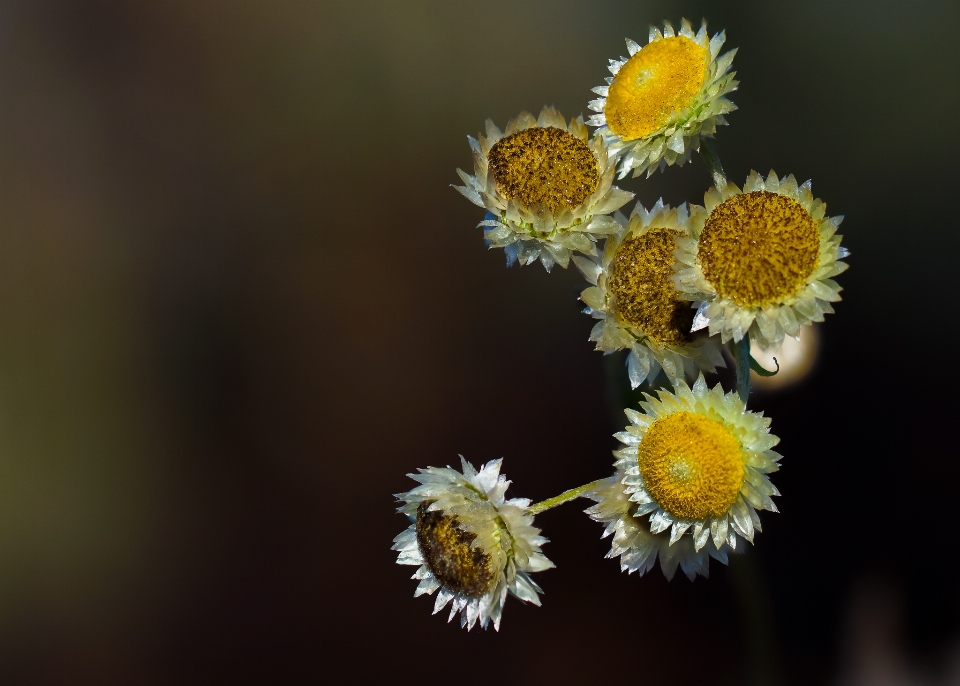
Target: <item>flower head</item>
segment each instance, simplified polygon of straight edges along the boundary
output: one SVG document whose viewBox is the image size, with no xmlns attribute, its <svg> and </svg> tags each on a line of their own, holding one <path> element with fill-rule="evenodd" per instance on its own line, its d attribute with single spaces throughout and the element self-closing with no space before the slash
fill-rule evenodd
<svg viewBox="0 0 960 686">
<path fill-rule="evenodd" d="M 632 387 L 636 388 L 646 379 L 655 377 L 661 367 L 674 385 L 686 376 L 695 377 L 698 369 L 711 372 L 724 364 L 717 341 L 704 335 L 690 333 L 694 312 L 689 302 L 681 298 L 672 280 L 676 239 L 691 235 L 686 205 L 673 209 L 659 200 L 649 212 L 638 202 L 629 219 L 618 219 L 619 229 L 608 237 L 600 263 L 580 257 L 573 258 L 592 286 L 582 292 L 581 299 L 587 306 L 586 312 L 599 320 L 591 332 L 590 340 L 595 342 L 599 351 L 629 350 L 628 372 Z"/>
<path fill-rule="evenodd" d="M 397 563 L 420 566 L 412 578 L 421 580 L 414 596 L 432 594 L 439 589 L 434 608 L 435 614 L 452 602 L 448 622 L 461 610 L 461 625 L 471 629 L 478 621 L 484 629 L 491 620 L 498 631 L 504 605 L 508 592 L 521 600 L 541 605 L 537 594 L 542 590 L 528 575 L 554 566 L 539 549 L 546 541 L 532 525 L 533 517 L 525 512 L 531 501 L 524 499 L 505 500 L 504 495 L 511 482 L 499 474 L 501 460 L 489 461 L 479 472 L 461 457 L 462 473 L 450 468 L 427 468 L 409 476 L 422 485 L 396 497 L 404 504 L 397 510 L 412 519 L 410 527 L 394 539 L 393 549 L 399 551 Z"/>
<path fill-rule="evenodd" d="M 642 520 L 636 517 L 637 505 L 631 501 L 623 483 L 625 474 L 622 469 L 583 495 L 598 503 L 584 511 L 594 520 L 606 524 L 602 538 L 613 535 L 610 551 L 606 558 L 621 556 L 621 570 L 630 573 L 637 572 L 641 576 L 653 568 L 659 556 L 662 571 L 668 580 L 672 579 L 678 566 L 692 582 L 697 575 L 709 577 L 709 559 L 713 557 L 726 565 L 731 547 L 724 542 L 719 550 L 710 540 L 700 549 L 695 549 L 692 537 L 685 535 L 674 541 L 667 533 L 652 533 Z"/>
<path fill-rule="evenodd" d="M 658 400 L 647 394 L 641 404 L 644 414 L 628 409 L 626 413 L 632 425 L 614 436 L 626 446 L 614 453 L 618 460 L 614 466 L 624 471 L 623 485 L 636 509 L 631 513 L 636 519 L 649 514 L 650 534 L 670 531 L 670 542 L 674 544 L 690 531 L 694 551 L 700 551 L 710 540 L 719 551 L 725 544 L 736 550 L 739 537 L 751 542 L 760 525 L 756 509 L 778 511 L 771 498 L 780 494 L 765 475 L 779 470 L 780 455 L 770 449 L 780 441 L 768 432 L 770 421 L 761 414 L 749 411 L 736 393 L 724 393 L 719 384 L 709 390 L 701 374 L 692 388 L 680 382 L 673 393 L 661 389 Z"/>
<path fill-rule="evenodd" d="M 518 260 L 525 265 L 540 260 L 548 272 L 555 263 L 566 268 L 573 252 L 596 255 L 595 241 L 618 227 L 608 215 L 630 200 L 633 194 L 612 186 L 616 162 L 600 136 L 590 137 L 581 117 L 567 122 L 555 109 L 545 106 L 537 120 L 525 111 L 509 123 L 503 133 L 488 119 L 486 123 L 486 136 L 468 137 L 474 158 L 474 176 L 457 169 L 465 185 L 455 187 L 469 200 L 488 211 L 488 217 L 479 225 L 485 227 L 484 236 L 491 248 L 504 248 L 509 266 Z"/>
<path fill-rule="evenodd" d="M 701 137 L 711 137 L 719 124 L 727 124 L 723 115 L 737 109 L 725 96 L 736 88 L 734 73 L 729 71 L 736 49 L 718 56 L 726 36 L 721 33 L 708 40 L 705 21 L 695 35 L 688 21 L 684 19 L 677 34 L 668 22 L 663 31 L 651 27 L 648 45 L 642 47 L 630 39 L 626 41 L 630 56 L 610 61 L 611 78 L 607 78 L 608 85 L 592 89 L 601 97 L 589 103 L 589 108 L 599 113 L 588 120 L 589 125 L 600 126 L 599 132 L 620 158 L 620 179 L 632 171 L 636 177 L 645 171 L 649 175 L 658 168 L 688 162 L 692 150 L 699 149 Z"/>
<path fill-rule="evenodd" d="M 677 286 L 685 299 L 702 302 L 694 323 L 694 330 L 709 327 L 710 334 L 719 333 L 724 343 L 731 339 L 739 342 L 746 334 L 763 349 L 780 347 L 785 335 L 797 336 L 802 325 L 823 321 L 823 314 L 834 312 L 830 303 L 840 300 L 841 287 L 831 278 L 845 271 L 848 265 L 840 260 L 850 253 L 840 246 L 841 236 L 835 235 L 843 217 L 825 217 L 826 204 L 812 196 L 810 181 L 799 186 L 792 175 L 779 179 L 772 170 L 766 180 L 752 171 L 742 189 L 731 183 L 723 189 L 711 188 L 705 195 L 705 208 L 691 207 L 692 238 L 679 239 Z"/>
</svg>

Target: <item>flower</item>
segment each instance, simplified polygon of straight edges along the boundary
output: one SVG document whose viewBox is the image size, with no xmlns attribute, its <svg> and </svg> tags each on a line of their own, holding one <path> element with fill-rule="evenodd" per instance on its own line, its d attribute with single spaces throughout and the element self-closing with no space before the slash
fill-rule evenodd
<svg viewBox="0 0 960 686">
<path fill-rule="evenodd" d="M 724 31 L 708 40 L 705 21 L 696 35 L 685 18 L 678 35 L 668 22 L 663 31 L 651 27 L 648 44 L 642 47 L 628 38 L 626 42 L 630 57 L 610 61 L 609 69 L 614 76 L 606 78 L 608 85 L 592 89 L 601 98 L 589 102 L 588 108 L 599 113 L 588 118 L 588 124 L 601 127 L 597 131 L 620 158 L 620 178 L 624 178 L 632 169 L 635 177 L 646 171 L 648 176 L 658 168 L 689 161 L 692 150 L 699 150 L 701 137 L 712 137 L 717 125 L 726 124 L 725 114 L 737 109 L 725 96 L 736 89 L 735 72 L 729 72 L 736 49 L 717 57 L 725 39 Z"/>
<path fill-rule="evenodd" d="M 617 229 L 617 224 L 608 215 L 630 200 L 634 194 L 612 186 L 616 162 L 601 137 L 596 135 L 591 139 L 581 116 L 567 123 L 553 107 L 543 107 L 538 120 L 525 111 L 509 122 L 503 134 L 489 119 L 486 123 L 486 136 L 468 137 L 474 159 L 474 176 L 457 169 L 465 185 L 454 187 L 470 200 L 488 211 L 487 218 L 477 226 L 485 227 L 484 236 L 491 248 L 505 248 L 508 267 L 518 260 L 522 264 L 529 264 L 539 259 L 548 272 L 556 262 L 566 269 L 572 252 L 596 255 L 595 239 Z"/>
<path fill-rule="evenodd" d="M 812 196 L 810 180 L 799 186 L 792 175 L 779 179 L 772 170 L 766 180 L 752 170 L 742 190 L 730 182 L 724 189 L 711 188 L 705 195 L 705 208 L 691 207 L 692 238 L 679 239 L 677 286 L 685 299 L 702 302 L 694 322 L 693 330 L 708 327 L 711 334 L 720 333 L 722 342 L 739 341 L 747 335 L 763 349 L 780 347 L 785 335 L 797 336 L 802 325 L 823 321 L 823 315 L 834 311 L 830 303 L 840 300 L 841 288 L 832 278 L 849 268 L 841 259 L 850 253 L 840 245 L 842 236 L 835 235 L 843 217 L 825 217 L 826 204 Z"/>
<path fill-rule="evenodd" d="M 623 469 L 582 495 L 598 503 L 584 511 L 594 520 L 606 524 L 602 539 L 613 534 L 611 549 L 606 558 L 621 556 L 621 570 L 630 573 L 637 571 L 641 577 L 654 566 L 659 555 L 662 572 L 668 580 L 672 580 L 678 566 L 692 582 L 698 574 L 709 578 L 709 558 L 712 557 L 727 565 L 730 546 L 724 543 L 719 550 L 709 541 L 703 549 L 698 550 L 694 548 L 692 536 L 683 536 L 674 541 L 665 533 L 652 534 L 635 515 L 637 505 L 631 501 L 622 482 L 625 475 Z"/>
<path fill-rule="evenodd" d="M 654 378 L 661 367 L 674 385 L 686 374 L 694 377 L 698 368 L 711 372 L 724 364 L 716 339 L 690 333 L 694 315 L 691 305 L 680 297 L 672 280 L 676 238 L 689 236 L 687 205 L 672 209 L 659 200 L 649 212 L 638 202 L 628 220 L 618 221 L 619 229 L 607 238 L 601 263 L 575 256 L 575 262 L 593 286 L 581 292 L 581 300 L 587 304 L 586 312 L 599 320 L 589 336 L 599 350 L 610 351 L 628 349 L 628 373 L 632 387 L 636 388 L 647 378 Z"/>
<path fill-rule="evenodd" d="M 670 530 L 670 542 L 675 545 L 687 532 L 691 532 L 694 551 L 699 551 L 711 540 L 719 551 L 725 543 L 736 550 L 738 536 L 752 543 L 755 531 L 761 530 L 757 509 L 778 511 L 771 498 L 780 494 L 765 475 L 779 470 L 780 455 L 770 449 L 780 441 L 768 432 L 770 420 L 755 412 L 746 411 L 744 402 L 733 392 L 725 394 L 719 384 L 709 390 L 701 374 L 692 389 L 682 382 L 676 385 L 675 394 L 661 389 L 658 400 L 647 394 L 640 404 L 646 414 L 626 409 L 631 425 L 614 436 L 626 446 L 614 453 L 618 459 L 614 466 L 624 471 L 622 482 L 631 502 L 636 504 L 633 518 L 649 515 L 650 533 L 657 534 Z"/>
<path fill-rule="evenodd" d="M 395 497 L 404 504 L 397 510 L 411 518 L 411 526 L 395 538 L 392 549 L 399 551 L 397 564 L 420 565 L 412 578 L 421 580 L 414 597 L 439 591 L 434 608 L 434 615 L 452 601 L 448 622 L 461 610 L 461 625 L 471 629 L 478 621 L 485 629 L 490 620 L 499 631 L 502 609 L 508 593 L 539 606 L 538 592 L 543 592 L 528 575 L 555 566 L 539 549 L 546 541 L 532 525 L 534 516 L 525 513 L 531 501 L 524 499 L 505 500 L 504 495 L 511 482 L 499 473 L 502 460 L 489 461 L 479 472 L 461 457 L 462 473 L 449 467 L 420 469 L 410 477 L 422 485 Z"/>
</svg>

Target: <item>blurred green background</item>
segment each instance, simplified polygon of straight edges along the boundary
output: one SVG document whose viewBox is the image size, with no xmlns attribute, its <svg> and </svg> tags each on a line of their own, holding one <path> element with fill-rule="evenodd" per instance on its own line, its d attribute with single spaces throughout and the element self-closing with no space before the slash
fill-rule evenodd
<svg viewBox="0 0 960 686">
<path fill-rule="evenodd" d="M 960 5 L 952 2 L 634 2 L 606 0 L 437 2 L 5 0 L 0 8 L 0 682 L 12 684 L 165 684 L 354 682 L 776 684 L 960 684 L 960 592 L 953 527 L 960 485 L 955 374 L 958 230 L 955 169 L 960 158 Z M 543 608 L 508 602 L 501 632 L 465 632 L 431 612 L 388 547 L 405 525 L 390 496 L 413 485 L 403 474 L 417 467 L 504 457 L 514 496 L 540 499 L 610 473 L 617 420 L 607 409 L 603 358 L 586 340 L 592 322 L 577 311 L 582 279 L 576 271 L 504 268 L 502 251 L 484 251 L 477 209 L 448 187 L 471 162 L 465 135 L 551 103 L 569 117 L 581 113 L 628 36 L 645 43 L 649 25 L 684 17 L 726 30 L 741 85 L 716 145 L 732 180 L 741 182 L 751 168 L 810 178 L 832 214 L 842 214 L 852 269 L 841 277 L 845 299 L 823 326 L 820 365 L 801 387 L 750 401 L 771 416 L 784 453 L 779 514 L 765 516 L 757 547 L 728 569 L 714 563 L 710 581 L 622 575 L 596 525 L 573 504 L 538 517 L 558 568 L 542 574 Z M 621 183 L 645 203 L 700 201 L 710 179 L 697 159 L 688 167 Z"/>
</svg>

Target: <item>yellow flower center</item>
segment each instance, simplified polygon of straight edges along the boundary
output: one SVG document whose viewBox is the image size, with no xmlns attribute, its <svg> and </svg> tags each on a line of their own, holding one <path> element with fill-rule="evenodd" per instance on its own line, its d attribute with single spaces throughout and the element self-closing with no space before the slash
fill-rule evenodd
<svg viewBox="0 0 960 686">
<path fill-rule="evenodd" d="M 664 416 L 654 421 L 648 429 L 639 447 L 638 464 L 647 490 L 661 508 L 680 519 L 697 520 L 725 514 L 736 500 L 744 479 L 744 470 L 740 442 L 721 422 L 694 412 L 680 412 Z"/>
<path fill-rule="evenodd" d="M 671 277 L 674 263 L 673 251 L 677 248 L 675 238 L 683 233 L 675 229 L 657 228 L 623 242 L 613 257 L 611 275 L 606 287 L 615 298 L 615 308 L 619 319 L 660 344 L 680 345 L 689 342 L 694 312 L 689 303 L 680 299 Z"/>
<path fill-rule="evenodd" d="M 477 536 L 460 528 L 457 517 L 444 515 L 442 511 L 428 511 L 429 501 L 425 501 L 418 507 L 415 528 L 418 546 L 428 568 L 440 584 L 454 592 L 469 597 L 480 597 L 486 593 L 493 578 L 490 555 L 481 549 L 470 545 Z"/>
<path fill-rule="evenodd" d="M 683 36 L 675 36 L 651 42 L 631 57 L 621 68 L 610 85 L 604 112 L 608 127 L 622 139 L 631 140 L 645 137 L 667 125 L 673 117 L 691 105 L 703 85 L 710 54 L 696 42 Z"/>
<path fill-rule="evenodd" d="M 555 127 L 532 127 L 505 137 L 492 146 L 488 154 L 488 166 L 501 194 L 526 206 L 543 203 L 554 213 L 565 207 L 573 209 L 584 203 L 596 190 L 600 181 L 600 171 L 596 157 L 587 144 L 576 136 Z"/>
<path fill-rule="evenodd" d="M 766 191 L 756 191 L 733 196 L 714 208 L 707 219 L 699 238 L 698 260 L 704 275 L 719 295 L 745 307 L 760 307 L 780 302 L 801 290 L 818 265 L 820 239 L 818 229 L 811 215 L 796 201 L 786 196 Z"/>
</svg>

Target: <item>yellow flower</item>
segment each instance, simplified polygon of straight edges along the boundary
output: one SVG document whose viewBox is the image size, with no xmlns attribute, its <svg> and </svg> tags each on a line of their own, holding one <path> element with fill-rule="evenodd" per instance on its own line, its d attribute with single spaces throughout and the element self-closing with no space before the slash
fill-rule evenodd
<svg viewBox="0 0 960 686">
<path fill-rule="evenodd" d="M 835 235 L 843 216 L 825 217 L 826 205 L 812 195 L 810 181 L 799 186 L 792 175 L 779 179 L 772 170 L 766 180 L 752 170 L 742 190 L 730 182 L 724 189 L 711 188 L 705 195 L 705 207 L 691 206 L 692 237 L 678 240 L 679 245 L 676 284 L 684 299 L 701 302 L 692 329 L 708 328 L 711 334 L 720 333 L 722 342 L 739 341 L 746 335 L 762 349 L 781 347 L 785 335 L 797 336 L 802 325 L 823 321 L 823 314 L 834 312 L 830 303 L 839 301 L 841 288 L 832 278 L 846 270 L 848 265 L 840 260 L 850 253 L 840 245 L 841 236 Z"/>
<path fill-rule="evenodd" d="M 603 136 L 613 153 L 620 156 L 620 179 L 632 171 L 635 176 L 674 164 L 683 164 L 690 159 L 691 151 L 699 149 L 701 137 L 712 137 L 717 125 L 727 124 L 724 115 L 737 108 L 725 96 L 736 89 L 735 73 L 729 71 L 736 49 L 718 56 L 725 39 L 723 32 L 708 40 L 705 21 L 697 34 L 693 33 L 690 23 L 684 18 L 677 34 L 668 22 L 663 31 L 651 28 L 648 45 L 642 46 L 627 38 L 628 57 L 610 61 L 608 85 L 592 89 L 601 97 L 588 103 L 589 109 L 599 113 L 589 118 L 588 124 L 600 127 L 597 133 Z"/>
<path fill-rule="evenodd" d="M 609 351 L 625 349 L 630 351 L 627 362 L 630 381 L 633 388 L 655 377 L 661 368 L 674 385 L 686 376 L 695 379 L 698 369 L 714 373 L 717 366 L 724 366 L 717 339 L 689 332 L 695 315 L 691 304 L 681 298 L 672 280 L 676 239 L 690 235 L 687 205 L 672 209 L 659 200 L 649 212 L 638 202 L 628 220 L 619 221 L 619 229 L 608 237 L 600 263 L 581 257 L 574 257 L 575 262 L 593 286 L 582 292 L 581 299 L 587 306 L 586 312 L 598 320 L 590 335 L 598 350 Z"/>
<path fill-rule="evenodd" d="M 769 420 L 758 413 L 747 411 L 743 402 L 736 393 L 724 393 L 719 383 L 711 391 L 701 375 L 692 388 L 681 382 L 675 386 L 675 394 L 661 389 L 658 400 L 647 394 L 641 405 L 645 413 L 625 410 L 632 425 L 614 436 L 626 446 L 615 452 L 617 468 L 624 471 L 622 483 L 635 509 L 631 514 L 635 519 L 649 514 L 650 534 L 668 532 L 671 546 L 690 531 L 694 551 L 700 551 L 710 540 L 719 551 L 725 544 L 736 550 L 739 537 L 751 542 L 760 525 L 757 509 L 778 511 L 771 498 L 780 494 L 765 475 L 778 470 L 781 456 L 771 450 L 780 440 L 769 433 Z"/>
<path fill-rule="evenodd" d="M 457 169 L 465 185 L 454 187 L 472 202 L 488 211 L 488 217 L 478 225 L 485 227 L 484 236 L 490 248 L 505 248 L 508 266 L 517 261 L 527 264 L 540 260 L 548 272 L 555 263 L 567 268 L 572 252 L 596 255 L 595 241 L 619 227 L 609 215 L 631 199 L 634 194 L 612 186 L 617 158 L 610 155 L 602 137 L 596 135 L 591 139 L 581 116 L 567 123 L 555 109 L 545 106 L 537 120 L 526 111 L 510 122 L 503 133 L 489 119 L 486 124 L 486 136 L 468 137 L 474 158 L 474 176 Z"/>
</svg>

